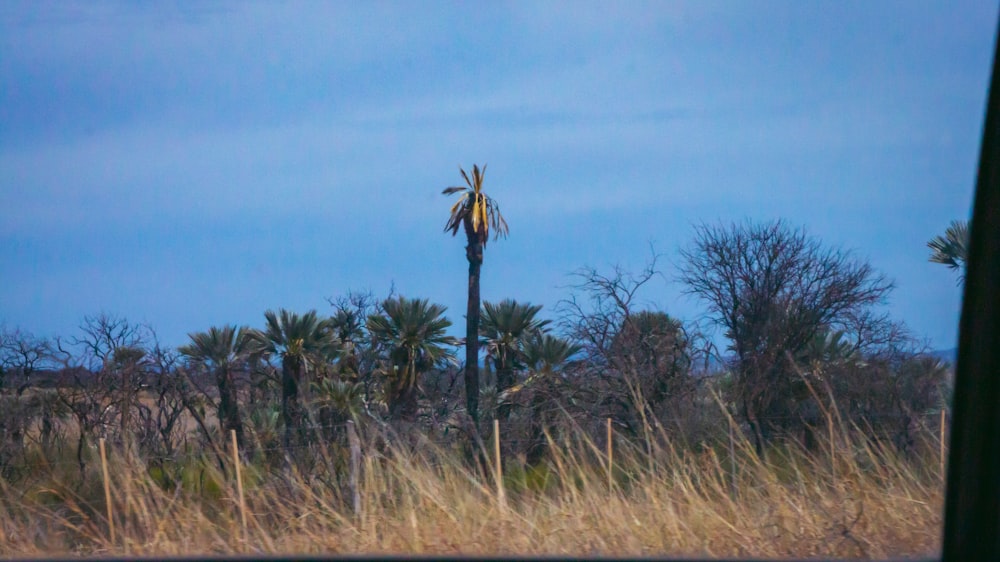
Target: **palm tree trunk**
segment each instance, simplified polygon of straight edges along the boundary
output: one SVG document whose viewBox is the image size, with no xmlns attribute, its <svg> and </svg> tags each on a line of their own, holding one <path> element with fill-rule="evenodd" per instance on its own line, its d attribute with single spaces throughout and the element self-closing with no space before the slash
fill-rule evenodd
<svg viewBox="0 0 1000 562">
<path fill-rule="evenodd" d="M 545 456 L 547 449 L 547 441 L 544 433 L 547 422 L 547 416 L 544 410 L 544 405 L 545 399 L 541 389 L 536 389 L 531 401 L 531 417 L 529 427 L 529 444 L 526 457 L 526 462 L 528 466 L 537 466 Z"/>
<path fill-rule="evenodd" d="M 246 450 L 247 444 L 245 438 L 243 425 L 240 417 L 238 403 L 231 369 L 227 368 L 218 369 L 217 376 L 217 382 L 220 398 L 219 416 L 220 422 L 224 427 L 227 432 L 235 430 L 239 446 L 242 450 Z"/>
<path fill-rule="evenodd" d="M 410 358 L 405 364 L 396 366 L 397 379 L 393 382 L 389 406 L 390 419 L 413 422 L 417 413 L 416 388 L 416 380 L 417 374 L 414 360 L 411 352 Z"/>
<path fill-rule="evenodd" d="M 479 342 L 478 338 L 480 315 L 480 272 L 483 259 L 483 248 L 478 238 L 470 234 L 467 249 L 467 258 L 469 262 L 467 319 L 466 350 L 465 385 L 467 410 L 478 430 L 479 414 L 478 408 L 479 398 L 479 377 L 478 360 Z"/>
<path fill-rule="evenodd" d="M 282 362 L 282 414 L 285 425 L 284 440 L 284 445 L 286 449 L 299 444 L 297 435 L 300 431 L 301 421 L 298 400 L 298 387 L 299 361 L 286 356 Z"/>
</svg>

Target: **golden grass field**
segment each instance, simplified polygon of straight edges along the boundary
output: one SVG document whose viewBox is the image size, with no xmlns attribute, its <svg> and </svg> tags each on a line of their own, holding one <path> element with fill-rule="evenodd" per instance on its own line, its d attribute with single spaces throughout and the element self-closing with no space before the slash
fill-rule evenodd
<svg viewBox="0 0 1000 562">
<path fill-rule="evenodd" d="M 793 444 L 776 447 L 759 461 L 746 441 L 734 443 L 731 457 L 728 442 L 698 453 L 679 449 L 662 440 L 650 450 L 616 436 L 610 487 L 605 452 L 580 432 L 551 443 L 551 462 L 526 471 L 516 458 L 504 460 L 503 497 L 498 496 L 494 469 L 476 472 L 456 454 L 428 444 L 365 453 L 360 478 L 361 513 L 355 514 L 342 486 L 332 486 L 321 477 L 289 470 L 264 472 L 243 465 L 247 527 L 243 527 L 236 483 L 229 463 L 227 476 L 210 460 L 188 469 L 175 486 L 162 486 L 144 462 L 125 462 L 117 450 L 109 453 L 110 487 L 116 536 L 111 541 L 98 456 L 94 455 L 83 484 L 73 470 L 50 465 L 38 458 L 34 476 L 15 488 L 4 481 L 0 490 L 0 555 L 7 557 L 85 555 L 183 555 L 213 553 L 416 553 L 608 555 L 661 555 L 728 557 L 846 557 L 873 558 L 933 555 L 940 547 L 944 485 L 933 436 L 928 432 L 925 460 L 901 457 L 872 445 L 859 431 L 842 431 L 821 449 L 807 453 Z"/>
</svg>

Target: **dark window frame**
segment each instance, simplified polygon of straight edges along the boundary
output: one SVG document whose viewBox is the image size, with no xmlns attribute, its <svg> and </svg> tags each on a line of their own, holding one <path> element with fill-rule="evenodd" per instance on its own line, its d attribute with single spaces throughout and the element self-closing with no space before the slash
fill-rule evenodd
<svg viewBox="0 0 1000 562">
<path fill-rule="evenodd" d="M 1000 561 L 1000 75 L 996 64 L 1000 54 L 1000 43 L 995 35 L 995 46 L 983 133 L 972 218 L 970 248 L 959 328 L 959 344 L 945 504 L 944 540 L 941 559 L 947 562 L 970 561 Z"/>
</svg>

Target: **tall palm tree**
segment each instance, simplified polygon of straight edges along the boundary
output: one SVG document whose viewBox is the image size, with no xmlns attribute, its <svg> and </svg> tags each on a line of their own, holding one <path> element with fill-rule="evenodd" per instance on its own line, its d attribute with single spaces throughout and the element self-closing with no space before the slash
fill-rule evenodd
<svg viewBox="0 0 1000 562">
<path fill-rule="evenodd" d="M 944 264 L 955 270 L 963 271 L 967 263 L 970 239 L 969 222 L 956 220 L 947 228 L 943 236 L 939 235 L 929 241 L 927 245 L 933 251 L 928 261 Z M 960 273 L 958 284 L 964 280 L 964 273 Z"/>
<path fill-rule="evenodd" d="M 471 177 L 460 167 L 460 171 L 466 185 L 449 187 L 442 191 L 444 195 L 461 194 L 457 202 L 452 207 L 444 230 L 456 235 L 460 227 L 464 229 L 467 239 L 466 256 L 469 263 L 466 344 L 465 386 L 467 411 L 478 426 L 478 410 L 479 380 L 478 361 L 480 298 L 480 274 L 484 250 L 492 227 L 495 239 L 508 234 L 508 226 L 500 212 L 498 204 L 483 191 L 482 187 L 486 166 L 481 170 L 474 164 Z"/>
<path fill-rule="evenodd" d="M 249 329 L 245 327 L 238 328 L 232 324 L 221 327 L 212 327 L 206 332 L 189 333 L 190 343 L 178 348 L 179 352 L 189 358 L 193 362 L 211 369 L 214 373 L 219 394 L 218 419 L 226 432 L 235 431 L 239 445 L 243 450 L 247 446 L 244 429 L 240 413 L 234 379 L 234 371 L 246 358 L 250 348 L 248 335 Z"/>
<path fill-rule="evenodd" d="M 542 305 L 523 304 L 511 299 L 505 299 L 498 303 L 485 302 L 481 313 L 480 336 L 484 339 L 480 342 L 486 346 L 488 357 L 492 359 L 496 372 L 496 390 L 499 396 L 514 385 L 514 370 L 522 366 L 522 351 L 524 340 L 530 333 L 543 330 L 551 321 L 536 319 Z M 510 403 L 501 403 L 497 411 L 498 419 L 505 420 L 510 416 Z"/>
<path fill-rule="evenodd" d="M 407 299 L 400 296 L 395 299 L 388 299 L 382 303 L 384 313 L 370 316 L 367 321 L 368 331 L 377 342 L 388 347 L 391 367 L 386 395 L 391 416 L 395 418 L 408 418 L 416 414 L 416 392 L 420 374 L 426 371 L 441 360 L 453 360 L 451 353 L 445 346 L 453 346 L 459 343 L 456 338 L 446 335 L 446 329 L 452 325 L 451 321 L 444 317 L 445 307 L 437 304 L 431 304 L 425 299 Z"/>
<path fill-rule="evenodd" d="M 284 444 L 286 448 L 305 441 L 305 412 L 299 396 L 301 386 L 305 383 L 308 370 L 323 363 L 335 355 L 337 351 L 337 343 L 327 320 L 321 320 L 314 309 L 301 316 L 281 308 L 278 314 L 271 310 L 265 312 L 266 328 L 263 332 L 254 330 L 250 334 L 253 350 L 258 353 L 280 357 L 282 366 L 282 414 L 285 425 Z"/>
</svg>

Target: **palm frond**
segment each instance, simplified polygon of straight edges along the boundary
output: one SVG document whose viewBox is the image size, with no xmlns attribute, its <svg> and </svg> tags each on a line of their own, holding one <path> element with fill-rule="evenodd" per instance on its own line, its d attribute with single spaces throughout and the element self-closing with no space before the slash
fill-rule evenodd
<svg viewBox="0 0 1000 562">
<path fill-rule="evenodd" d="M 546 330 L 550 321 L 536 318 L 542 307 L 528 303 L 520 303 L 511 299 L 505 299 L 497 303 L 485 302 L 481 312 L 480 335 L 488 353 L 500 368 L 519 368 L 522 363 L 524 341 L 529 335 Z"/>
<path fill-rule="evenodd" d="M 236 361 L 247 353 L 248 331 L 246 327 L 237 328 L 234 324 L 221 327 L 211 327 L 205 332 L 188 333 L 191 343 L 179 347 L 177 351 L 197 363 L 214 365 L 216 367 L 222 367 Z"/>
<path fill-rule="evenodd" d="M 461 166 L 460 168 L 460 172 L 462 176 L 469 188 L 473 190 L 478 191 L 476 187 L 477 184 L 471 181 L 465 171 Z M 474 163 L 474 177 L 478 170 Z"/>
<path fill-rule="evenodd" d="M 340 343 L 335 336 L 336 323 L 331 319 L 320 319 L 316 311 L 312 310 L 302 315 L 281 308 L 278 312 L 271 310 L 265 312 L 265 331 L 249 330 L 245 337 L 249 349 L 256 353 L 279 356 L 309 363 L 319 363 L 335 356 L 340 347 Z"/>
<path fill-rule="evenodd" d="M 970 234 L 968 221 L 953 221 L 942 236 L 938 235 L 926 244 L 932 251 L 929 261 L 943 264 L 954 270 L 961 270 L 966 266 L 969 252 Z M 960 275 L 958 283 L 962 282 L 964 275 Z"/>
<path fill-rule="evenodd" d="M 582 347 L 576 344 L 549 334 L 535 333 L 526 340 L 524 351 L 526 363 L 535 371 L 554 371 L 567 362 L 574 355 L 581 351 Z"/>
</svg>

